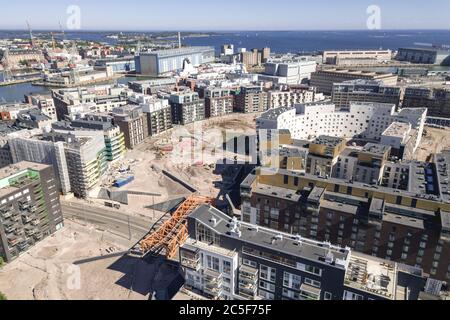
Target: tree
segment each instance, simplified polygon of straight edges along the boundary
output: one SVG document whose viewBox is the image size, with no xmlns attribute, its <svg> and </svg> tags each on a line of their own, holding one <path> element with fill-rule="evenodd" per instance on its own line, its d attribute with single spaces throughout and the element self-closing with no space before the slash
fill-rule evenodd
<svg viewBox="0 0 450 320">
<path fill-rule="evenodd" d="M 0 301 L 3 300 L 7 300 L 6 294 L 5 296 L 1 291 L 0 293 Z"/>
<path fill-rule="evenodd" d="M 4 264 L 4 261 L 3 257 L 0 256 L 0 266 L 1 268 Z"/>
</svg>

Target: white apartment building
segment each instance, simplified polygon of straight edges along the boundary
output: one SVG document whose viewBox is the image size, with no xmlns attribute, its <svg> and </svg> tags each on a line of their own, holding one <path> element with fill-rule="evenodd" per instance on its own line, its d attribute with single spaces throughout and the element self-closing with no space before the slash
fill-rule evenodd
<svg viewBox="0 0 450 320">
<path fill-rule="evenodd" d="M 396 112 L 396 106 L 391 104 L 371 103 L 351 103 L 349 109 L 340 109 L 328 101 L 305 104 L 296 105 L 293 109 L 288 107 L 270 110 L 263 114 L 257 121 L 257 129 L 279 130 L 284 129 L 289 130 L 293 139 L 304 140 L 311 140 L 322 135 L 345 138 L 360 138 L 377 141 L 380 141 L 382 135 L 389 126 L 394 122 L 399 122 L 410 123 L 413 129 L 418 130 L 418 144 L 422 135 L 427 113 L 427 109 L 406 109 Z"/>
<path fill-rule="evenodd" d="M 325 96 L 321 93 L 317 93 L 314 88 L 307 88 L 303 90 L 275 91 L 269 91 L 269 97 L 268 95 L 269 103 L 269 109 L 273 109 L 283 107 L 292 107 L 297 104 L 309 103 L 314 102 L 325 100 Z"/>
</svg>

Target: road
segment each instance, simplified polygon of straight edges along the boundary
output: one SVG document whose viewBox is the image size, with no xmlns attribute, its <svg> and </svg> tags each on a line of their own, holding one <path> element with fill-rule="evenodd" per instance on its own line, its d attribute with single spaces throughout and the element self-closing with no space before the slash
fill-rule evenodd
<svg viewBox="0 0 450 320">
<path fill-rule="evenodd" d="M 117 211 L 117 212 L 83 204 L 66 202 L 61 202 L 61 205 L 64 218 L 78 221 L 83 223 L 95 225 L 99 229 L 104 230 L 129 240 L 138 241 L 144 237 L 150 230 L 153 224 L 152 220 L 148 219 L 129 216 L 125 213 Z"/>
</svg>

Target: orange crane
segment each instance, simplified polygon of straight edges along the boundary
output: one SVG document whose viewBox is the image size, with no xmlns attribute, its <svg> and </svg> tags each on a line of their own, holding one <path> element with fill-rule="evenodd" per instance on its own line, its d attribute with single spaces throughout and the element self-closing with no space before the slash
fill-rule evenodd
<svg viewBox="0 0 450 320">
<path fill-rule="evenodd" d="M 165 222 L 157 231 L 144 238 L 140 243 L 140 248 L 143 255 L 145 255 L 151 252 L 154 254 L 164 254 L 167 259 L 171 259 L 175 257 L 178 249 L 182 244 L 184 244 L 188 237 L 187 222 L 187 218 L 195 209 L 204 204 L 212 204 L 214 199 L 206 197 L 193 195 L 185 200 L 173 214 L 170 219 Z"/>
</svg>

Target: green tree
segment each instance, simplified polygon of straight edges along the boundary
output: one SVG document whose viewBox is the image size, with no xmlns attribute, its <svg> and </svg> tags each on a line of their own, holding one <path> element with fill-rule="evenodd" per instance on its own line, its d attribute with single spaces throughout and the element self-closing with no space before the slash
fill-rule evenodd
<svg viewBox="0 0 450 320">
<path fill-rule="evenodd" d="M 4 261 L 3 257 L 0 256 L 0 267 L 1 267 L 5 264 Z"/>
<path fill-rule="evenodd" d="M 5 296 L 1 291 L 0 293 L 0 301 L 3 300 L 7 300 L 6 294 Z"/>
</svg>

